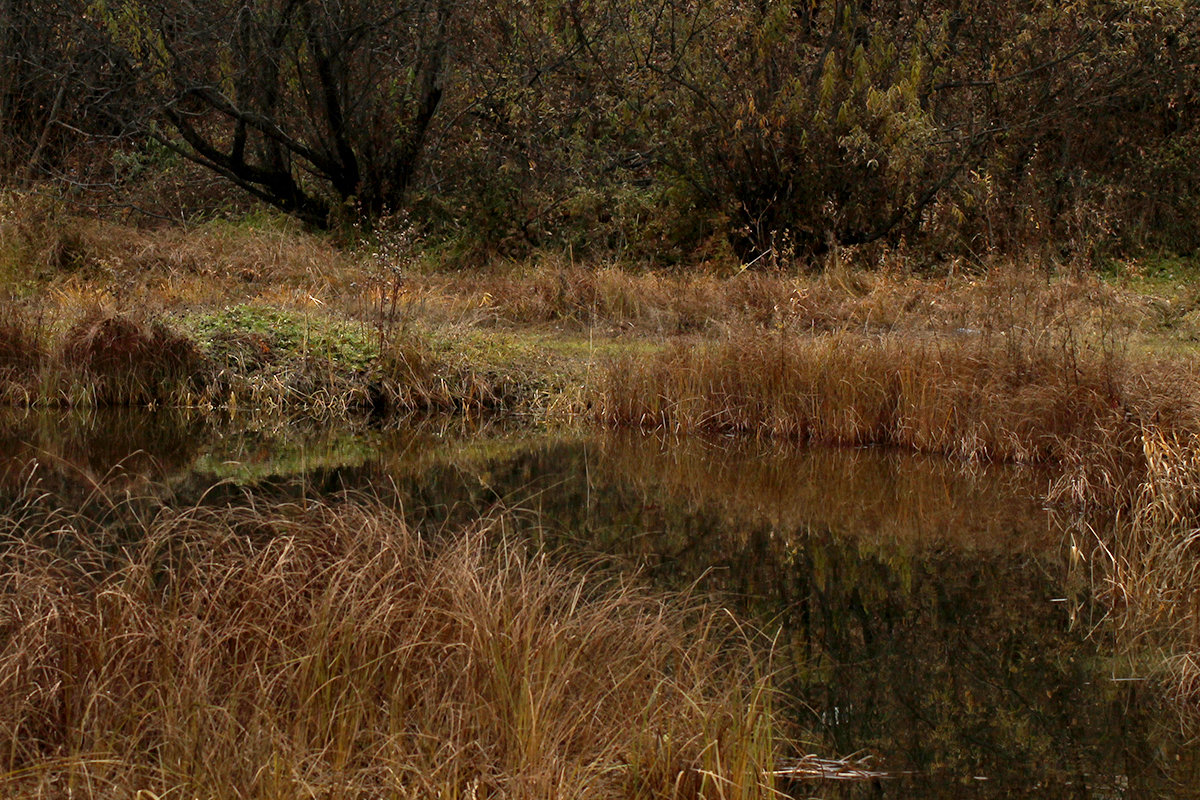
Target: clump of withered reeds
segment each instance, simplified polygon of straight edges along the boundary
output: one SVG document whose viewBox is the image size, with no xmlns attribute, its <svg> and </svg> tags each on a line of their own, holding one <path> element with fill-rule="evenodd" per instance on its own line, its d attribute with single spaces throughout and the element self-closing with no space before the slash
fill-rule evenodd
<svg viewBox="0 0 1200 800">
<path fill-rule="evenodd" d="M 1075 519 L 1084 560 L 1100 567 L 1100 595 L 1106 599 L 1130 648 L 1135 652 L 1153 654 L 1163 668 L 1152 668 L 1193 718 L 1200 714 L 1200 438 L 1196 432 L 1147 428 L 1142 436 L 1141 478 L 1127 502 L 1117 504 L 1113 514 L 1094 525 L 1087 518 Z"/>
<path fill-rule="evenodd" d="M 769 795 L 778 729 L 759 653 L 721 611 L 695 600 L 653 593 L 506 538 L 501 521 L 425 538 L 379 501 L 345 498 L 332 503 L 262 504 L 236 509 L 134 510 L 125 504 L 99 521 L 28 502 L 0 515 L 0 792 L 8 797 L 192 797 L 225 798 L 338 797 L 763 797 Z"/>
<path fill-rule="evenodd" d="M 960 457 L 1022 462 L 1063 462 L 1083 438 L 1093 437 L 1125 419 L 1132 398 L 1121 366 L 1106 356 L 1044 348 L 1011 348 L 1000 342 L 964 337 L 881 336 L 842 332 L 829 335 L 746 335 L 699 347 L 674 347 L 657 356 L 620 362 L 608 371 L 593 402 L 597 417 L 611 424 L 661 428 L 679 432 L 739 433 L 834 445 L 887 445 Z"/>
</svg>

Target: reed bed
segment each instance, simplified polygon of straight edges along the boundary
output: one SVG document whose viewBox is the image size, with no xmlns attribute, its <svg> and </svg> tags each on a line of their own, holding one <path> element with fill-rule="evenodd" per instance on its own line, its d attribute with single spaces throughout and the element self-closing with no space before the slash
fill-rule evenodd
<svg viewBox="0 0 1200 800">
<path fill-rule="evenodd" d="M 676 433 L 736 433 L 839 446 L 888 445 L 961 458 L 1033 463 L 1062 463 L 1084 442 L 1133 420 L 1125 419 L 1130 408 L 1121 366 L 1107 355 L 1009 346 L 1005 339 L 873 336 L 847 332 L 818 336 L 779 333 L 772 336 L 737 336 L 706 347 L 672 347 L 656 358 L 617 361 L 605 374 L 593 399 L 594 418 L 611 425 L 661 429 Z"/>
<path fill-rule="evenodd" d="M 16 798 L 198 798 L 771 797 L 779 731 L 761 653 L 722 611 L 692 599 L 657 594 L 508 539 L 500 519 L 425 539 L 379 502 L 346 497 L 332 503 L 250 503 L 249 507 L 172 509 L 136 502 L 105 506 L 103 513 L 66 513 L 31 496 L 0 517 L 0 794 Z"/>
<path fill-rule="evenodd" d="M 33 379 L 44 357 L 43 338 L 39 322 L 26 311 L 13 304 L 0 304 L 0 402 L 20 402 L 28 398 Z"/>
</svg>

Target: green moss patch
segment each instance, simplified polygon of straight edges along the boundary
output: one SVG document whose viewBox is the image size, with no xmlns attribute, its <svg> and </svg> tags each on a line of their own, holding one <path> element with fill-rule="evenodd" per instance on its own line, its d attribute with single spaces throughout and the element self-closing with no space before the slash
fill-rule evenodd
<svg viewBox="0 0 1200 800">
<path fill-rule="evenodd" d="M 250 365 L 261 365 L 289 358 L 321 358 L 350 371 L 366 371 L 378 359 L 379 349 L 373 333 L 363 324 L 340 320 L 319 314 L 310 314 L 252 305 L 237 305 L 216 311 L 196 314 L 183 319 L 180 324 L 196 338 L 205 353 L 219 362 L 231 360 Z"/>
</svg>

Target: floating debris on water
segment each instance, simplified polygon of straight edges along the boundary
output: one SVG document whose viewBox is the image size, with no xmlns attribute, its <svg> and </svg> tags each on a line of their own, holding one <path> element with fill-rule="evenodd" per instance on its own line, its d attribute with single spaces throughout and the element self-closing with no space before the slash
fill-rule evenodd
<svg viewBox="0 0 1200 800">
<path fill-rule="evenodd" d="M 874 757 L 870 755 L 862 756 L 855 754 L 841 758 L 822 757 L 815 754 L 809 754 L 800 758 L 781 763 L 772 774 L 776 777 L 803 780 L 869 781 L 893 777 L 893 774 L 878 769 L 873 766 Z"/>
</svg>

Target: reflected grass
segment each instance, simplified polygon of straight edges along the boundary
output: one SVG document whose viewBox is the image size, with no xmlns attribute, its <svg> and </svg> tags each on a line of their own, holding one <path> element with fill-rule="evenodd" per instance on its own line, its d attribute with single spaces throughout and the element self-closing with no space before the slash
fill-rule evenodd
<svg viewBox="0 0 1200 800">
<path fill-rule="evenodd" d="M 864 541 L 902 543 L 922 548 L 994 549 L 1009 552 L 1029 548 L 1057 548 L 1060 538 L 1042 508 L 1041 498 L 1051 477 L 1048 472 L 997 465 L 968 465 L 902 451 L 876 448 L 798 448 L 769 443 L 688 437 L 680 438 L 626 433 L 592 439 L 595 473 L 636 486 L 646 497 L 682 502 L 690 509 L 717 510 L 732 532 L 768 524 L 777 531 L 828 530 Z"/>
</svg>

